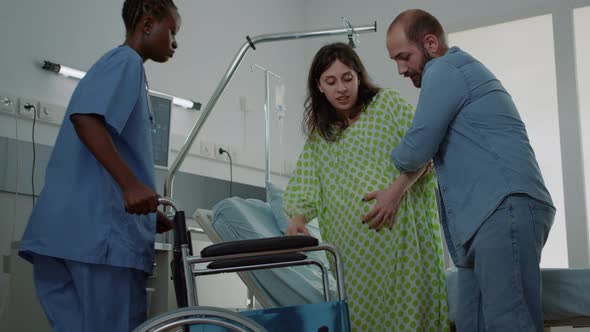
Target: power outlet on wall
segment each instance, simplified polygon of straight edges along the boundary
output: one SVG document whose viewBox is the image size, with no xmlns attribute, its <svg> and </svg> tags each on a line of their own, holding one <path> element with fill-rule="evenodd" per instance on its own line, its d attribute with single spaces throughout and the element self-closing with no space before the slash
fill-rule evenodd
<svg viewBox="0 0 590 332">
<path fill-rule="evenodd" d="M 0 92 L 0 112 L 12 114 L 15 114 L 17 110 L 18 104 L 18 98 L 15 96 L 6 93 Z"/>
<path fill-rule="evenodd" d="M 202 141 L 200 143 L 200 155 L 204 157 L 213 158 L 215 157 L 214 144 L 210 142 Z"/>
<path fill-rule="evenodd" d="M 32 99 L 26 98 L 20 98 L 19 101 L 18 106 L 19 104 L 18 111 L 18 116 L 23 118 L 32 119 L 36 116 L 36 114 L 40 107 L 38 101 Z"/>
<path fill-rule="evenodd" d="M 40 103 L 39 108 L 37 111 L 37 119 L 44 122 L 56 124 L 61 124 L 63 120 L 65 113 L 65 109 L 62 107 L 54 105 L 44 103 Z"/>
<path fill-rule="evenodd" d="M 227 156 L 223 151 L 227 151 L 231 154 L 227 145 L 221 144 L 215 144 L 214 148 L 215 158 L 221 160 L 227 160 L 228 157 Z"/>
</svg>

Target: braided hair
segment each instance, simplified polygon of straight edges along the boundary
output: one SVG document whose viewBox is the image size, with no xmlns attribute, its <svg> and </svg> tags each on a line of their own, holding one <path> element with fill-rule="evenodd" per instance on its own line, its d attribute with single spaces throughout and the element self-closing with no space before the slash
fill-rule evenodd
<svg viewBox="0 0 590 332">
<path fill-rule="evenodd" d="M 122 16 L 127 32 L 130 32 L 134 30 L 138 24 L 142 16 L 147 15 L 152 15 L 158 18 L 162 18 L 169 14 L 171 9 L 177 9 L 176 5 L 173 2 L 173 0 L 125 0 L 122 11 Z"/>
</svg>

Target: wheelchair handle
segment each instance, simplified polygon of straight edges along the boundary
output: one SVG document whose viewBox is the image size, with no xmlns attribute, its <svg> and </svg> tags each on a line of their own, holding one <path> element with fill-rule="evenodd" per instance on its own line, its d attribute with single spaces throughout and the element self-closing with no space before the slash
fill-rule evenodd
<svg viewBox="0 0 590 332">
<path fill-rule="evenodd" d="M 173 230 L 174 238 L 174 244 L 173 246 L 174 250 L 179 250 L 183 244 L 187 244 L 189 248 L 190 254 L 192 256 L 192 243 L 190 239 L 190 235 L 187 229 L 185 213 L 178 208 L 175 201 L 167 197 L 158 197 L 158 204 L 165 206 L 170 207 L 174 210 L 173 221 L 174 226 Z"/>
<path fill-rule="evenodd" d="M 178 212 L 179 210 L 176 204 L 172 199 L 165 197 L 159 197 L 158 200 L 158 205 L 162 205 L 172 207 L 174 210 L 174 212 Z"/>
</svg>

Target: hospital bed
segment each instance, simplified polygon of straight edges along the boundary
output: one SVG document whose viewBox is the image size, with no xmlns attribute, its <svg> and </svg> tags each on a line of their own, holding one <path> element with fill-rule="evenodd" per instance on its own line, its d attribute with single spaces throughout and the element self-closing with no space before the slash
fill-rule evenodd
<svg viewBox="0 0 590 332">
<path fill-rule="evenodd" d="M 193 216 L 206 235 L 215 243 L 248 239 L 257 239 L 278 236 L 283 236 L 267 203 L 253 199 L 242 199 L 237 197 L 222 201 L 216 205 L 213 211 L 198 209 Z M 265 308 L 314 303 L 318 303 L 325 300 L 323 283 L 321 277 L 321 271 L 312 266 L 302 266 L 245 273 L 241 273 L 240 277 L 254 296 L 259 305 Z M 328 298 L 336 298 L 336 282 L 330 273 L 328 276 Z M 307 254 L 326 266 L 330 265 L 324 253 L 319 252 Z M 312 236 L 321 240 L 317 226 L 311 225 L 309 229 Z"/>
<path fill-rule="evenodd" d="M 545 327 L 558 327 L 562 326 L 581 327 L 590 327 L 590 269 L 542 269 L 542 281 L 543 289 L 542 302 Z M 459 287 L 458 280 L 458 272 L 454 269 L 448 269 L 446 273 L 447 289 L 448 293 L 449 315 L 452 322 L 456 316 L 458 302 L 457 296 Z"/>
<path fill-rule="evenodd" d="M 242 199 L 237 197 L 223 200 L 216 205 L 212 211 L 198 209 L 194 214 L 194 218 L 213 242 L 258 238 L 281 235 L 276 219 L 269 204 L 255 199 Z M 590 269 L 542 269 L 543 289 L 543 308 L 546 327 L 570 326 L 577 327 L 590 327 Z M 319 275 L 304 266 L 302 271 L 287 270 L 280 273 L 274 272 L 243 274 L 240 277 L 253 292 L 256 298 L 263 307 L 317 301 L 321 298 L 322 288 Z M 448 269 L 446 273 L 448 295 L 449 315 L 451 322 L 455 319 L 458 305 L 457 301 L 458 279 L 456 270 Z M 317 235 L 317 228 L 311 226 L 309 231 Z"/>
</svg>

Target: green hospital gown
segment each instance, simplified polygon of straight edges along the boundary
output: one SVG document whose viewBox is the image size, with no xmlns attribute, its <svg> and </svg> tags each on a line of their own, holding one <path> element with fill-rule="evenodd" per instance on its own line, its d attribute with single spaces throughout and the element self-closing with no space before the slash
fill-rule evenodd
<svg viewBox="0 0 590 332">
<path fill-rule="evenodd" d="M 368 213 L 375 202 L 361 202 L 366 193 L 386 188 L 399 173 L 389 158 L 390 151 L 396 146 L 410 126 L 413 116 L 413 108 L 402 99 L 397 92 L 383 88 L 374 98 L 356 122 L 344 130 L 337 142 L 327 142 L 315 133 L 309 138 L 299 158 L 294 174 L 290 179 L 283 198 L 285 212 L 291 218 L 300 213 L 308 222 L 317 217 L 323 241 L 335 245 L 341 254 L 344 265 L 345 283 L 350 312 L 350 319 L 353 331 L 448 331 L 446 294 L 441 236 L 435 194 L 436 181 L 431 173 L 418 180 L 402 199 L 393 229 L 383 229 L 377 232 L 362 224 L 362 217 Z"/>
</svg>

